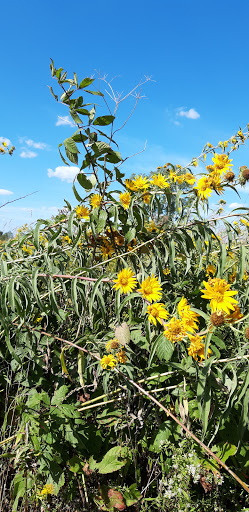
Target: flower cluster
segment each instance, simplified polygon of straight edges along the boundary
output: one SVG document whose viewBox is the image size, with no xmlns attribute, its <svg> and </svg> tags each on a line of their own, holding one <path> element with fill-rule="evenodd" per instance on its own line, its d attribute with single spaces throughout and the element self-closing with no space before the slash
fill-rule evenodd
<svg viewBox="0 0 249 512">
<path fill-rule="evenodd" d="M 113 338 L 115 339 L 112 339 L 106 343 L 106 349 L 109 353 L 108 355 L 104 355 L 101 360 L 100 363 L 103 369 L 109 369 L 107 368 L 113 369 L 116 365 L 117 363 L 124 364 L 127 362 L 127 357 L 125 353 L 124 346 L 120 347 L 121 344 L 117 338 Z"/>
</svg>

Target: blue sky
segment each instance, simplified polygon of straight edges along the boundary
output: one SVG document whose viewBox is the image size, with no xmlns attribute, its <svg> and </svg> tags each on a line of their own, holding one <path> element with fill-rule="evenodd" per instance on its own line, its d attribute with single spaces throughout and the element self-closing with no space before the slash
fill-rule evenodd
<svg viewBox="0 0 249 512">
<path fill-rule="evenodd" d="M 57 209 L 63 207 L 64 198 L 76 205 L 71 183 L 61 179 L 66 173 L 57 167 L 64 167 L 58 152 L 58 145 L 75 130 L 67 124 L 58 124 L 58 119 L 67 115 L 67 109 L 54 100 L 47 86 L 54 85 L 49 67 L 51 57 L 57 67 L 63 67 L 71 74 L 74 70 L 81 79 L 100 71 L 102 75 L 107 74 L 116 91 L 126 93 L 146 75 L 153 78 L 143 88 L 145 98 L 140 101 L 134 114 L 118 138 L 122 157 L 141 151 L 147 141 L 146 151 L 125 163 L 127 177 L 132 173 L 148 172 L 167 162 L 185 164 L 200 153 L 204 144 L 208 141 L 214 144 L 229 137 L 249 122 L 249 100 L 248 89 L 249 71 L 248 32 L 249 6 L 248 1 L 241 1 L 235 9 L 234 1 L 156 0 L 152 3 L 146 0 L 120 2 L 112 1 L 78 2 L 71 4 L 63 0 L 36 2 L 15 0 L 8 5 L 6 16 L 1 23 L 1 106 L 0 137 L 7 138 L 17 147 L 12 157 L 0 157 L 0 204 L 38 190 L 38 193 L 0 209 L 0 230 L 13 230 L 26 222 L 30 223 L 41 217 L 46 218 L 56 213 Z M 241 149 L 234 157 L 235 170 L 241 165 L 249 165 L 249 146 Z M 227 196 L 228 204 L 237 203 L 249 206 L 249 188 L 241 193 L 241 200 L 232 192 Z M 120 122 L 132 107 L 134 99 L 130 98 L 122 107 L 119 117 Z"/>
</svg>

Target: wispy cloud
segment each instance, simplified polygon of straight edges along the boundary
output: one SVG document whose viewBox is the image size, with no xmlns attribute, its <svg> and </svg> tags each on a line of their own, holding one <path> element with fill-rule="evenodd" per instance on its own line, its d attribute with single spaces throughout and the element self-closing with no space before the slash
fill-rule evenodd
<svg viewBox="0 0 249 512">
<path fill-rule="evenodd" d="M 6 142 L 8 146 L 11 145 L 11 142 L 8 138 L 0 136 L 0 143 Z"/>
<path fill-rule="evenodd" d="M 58 213 L 59 207 L 57 206 L 35 206 L 32 204 L 26 207 L 22 207 L 10 205 L 5 206 L 4 208 L 0 208 L 0 229 L 5 232 L 10 230 L 15 233 L 17 228 L 25 224 L 30 224 L 35 222 L 41 218 L 45 219 L 50 218 Z"/>
<path fill-rule="evenodd" d="M 229 204 L 228 208 L 231 209 L 240 208 L 245 207 L 245 204 L 234 202 L 230 204 Z"/>
<path fill-rule="evenodd" d="M 37 149 L 44 150 L 48 148 L 48 145 L 46 143 L 40 142 L 36 142 L 31 139 L 21 138 L 20 141 L 21 143 L 25 142 L 27 146 Z"/>
<path fill-rule="evenodd" d="M 0 189 L 0 195 L 12 195 L 13 193 L 13 192 L 6 189 Z"/>
<path fill-rule="evenodd" d="M 57 117 L 56 126 L 65 126 L 65 125 L 69 126 L 74 127 L 76 126 L 69 117 L 69 116 L 59 116 Z"/>
<path fill-rule="evenodd" d="M 178 116 L 185 117 L 189 119 L 191 119 L 195 120 L 199 118 L 200 118 L 200 114 L 193 108 L 188 109 L 190 110 L 179 109 L 181 110 L 177 113 Z"/>
<path fill-rule="evenodd" d="M 79 173 L 79 169 L 78 167 L 70 166 L 71 167 L 65 166 L 57 166 L 54 171 L 50 168 L 48 170 L 48 177 L 51 178 L 53 177 L 58 178 L 63 181 L 65 181 L 69 183 L 72 183 L 77 173 Z"/>
<path fill-rule="evenodd" d="M 20 154 L 20 157 L 23 158 L 34 158 L 38 156 L 37 153 L 34 152 L 29 150 L 24 149 Z"/>
</svg>

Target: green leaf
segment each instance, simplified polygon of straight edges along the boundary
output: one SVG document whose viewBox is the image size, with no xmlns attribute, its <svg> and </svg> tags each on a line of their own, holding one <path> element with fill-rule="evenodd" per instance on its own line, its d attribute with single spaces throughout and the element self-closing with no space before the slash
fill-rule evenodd
<svg viewBox="0 0 249 512">
<path fill-rule="evenodd" d="M 135 238 L 136 234 L 136 230 L 135 228 L 131 228 L 125 235 L 125 241 L 126 239 L 127 243 L 129 243 Z"/>
<path fill-rule="evenodd" d="M 85 92 L 89 93 L 89 94 L 101 96 L 102 96 L 103 98 L 104 94 L 98 91 L 86 90 L 85 91 Z"/>
<path fill-rule="evenodd" d="M 58 97 L 54 92 L 51 86 L 48 86 L 53 96 L 56 100 L 58 103 Z"/>
<path fill-rule="evenodd" d="M 70 137 L 64 140 L 65 149 L 66 148 L 71 153 L 79 153 L 77 146 L 75 142 L 72 137 Z"/>
<path fill-rule="evenodd" d="M 100 233 L 104 228 L 106 223 L 107 217 L 107 212 L 103 210 L 100 210 L 99 213 L 97 225 L 97 232 Z"/>
<path fill-rule="evenodd" d="M 79 89 L 85 88 L 86 87 L 90 85 L 90 84 L 95 80 L 90 78 L 86 77 L 88 78 L 83 79 L 79 85 Z M 86 92 L 88 92 L 87 90 Z"/>
<path fill-rule="evenodd" d="M 127 453 L 127 449 L 124 448 L 120 446 L 118 446 L 110 449 L 105 455 L 100 463 L 98 463 L 98 467 L 99 473 L 104 474 L 113 473 L 111 472 L 117 471 L 123 467 L 126 463 L 126 459 L 122 457 L 126 457 Z M 117 459 L 122 458 L 124 459 L 123 460 L 119 460 Z"/>
<path fill-rule="evenodd" d="M 77 176 L 77 180 L 82 187 L 86 190 L 89 191 L 93 188 L 92 183 L 91 181 L 87 179 L 85 174 L 83 173 L 78 173 Z"/>
<path fill-rule="evenodd" d="M 51 401 L 51 406 L 60 405 L 63 401 L 68 391 L 68 387 L 66 385 L 62 385 L 62 386 L 58 388 L 55 391 Z"/>
<path fill-rule="evenodd" d="M 75 197 L 76 198 L 78 202 L 82 202 L 83 200 L 81 197 L 78 193 L 76 189 L 74 183 L 73 186 L 73 190 Z"/>
<path fill-rule="evenodd" d="M 174 351 L 174 344 L 170 341 L 162 334 L 159 337 L 157 344 L 156 351 L 158 358 L 161 360 L 169 361 L 171 358 Z"/>
<path fill-rule="evenodd" d="M 81 467 L 81 462 L 78 456 L 76 455 L 74 455 L 68 462 L 70 472 L 76 473 L 80 471 Z"/>
<path fill-rule="evenodd" d="M 110 124 L 114 121 L 115 117 L 111 115 L 107 115 L 103 116 L 97 117 L 93 123 L 93 125 L 105 126 Z"/>
</svg>

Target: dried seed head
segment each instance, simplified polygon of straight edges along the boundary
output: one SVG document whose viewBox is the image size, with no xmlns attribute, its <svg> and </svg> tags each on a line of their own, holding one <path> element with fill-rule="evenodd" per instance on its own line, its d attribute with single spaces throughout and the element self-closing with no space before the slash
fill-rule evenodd
<svg viewBox="0 0 249 512">
<path fill-rule="evenodd" d="M 248 339 L 249 341 L 249 327 L 247 327 L 245 331 L 245 335 L 246 339 Z"/>
<path fill-rule="evenodd" d="M 235 176 L 235 174 L 231 171 L 229 171 L 225 174 L 224 179 L 226 181 L 232 182 L 234 180 Z"/>
<path fill-rule="evenodd" d="M 249 180 L 249 168 L 245 168 L 244 170 L 243 168 L 242 175 L 243 177 L 246 181 Z"/>
<path fill-rule="evenodd" d="M 211 319 L 211 323 L 215 326 L 218 327 L 224 324 L 225 322 L 224 313 L 222 312 L 214 312 L 213 314 L 212 312 L 210 319 Z"/>
</svg>

